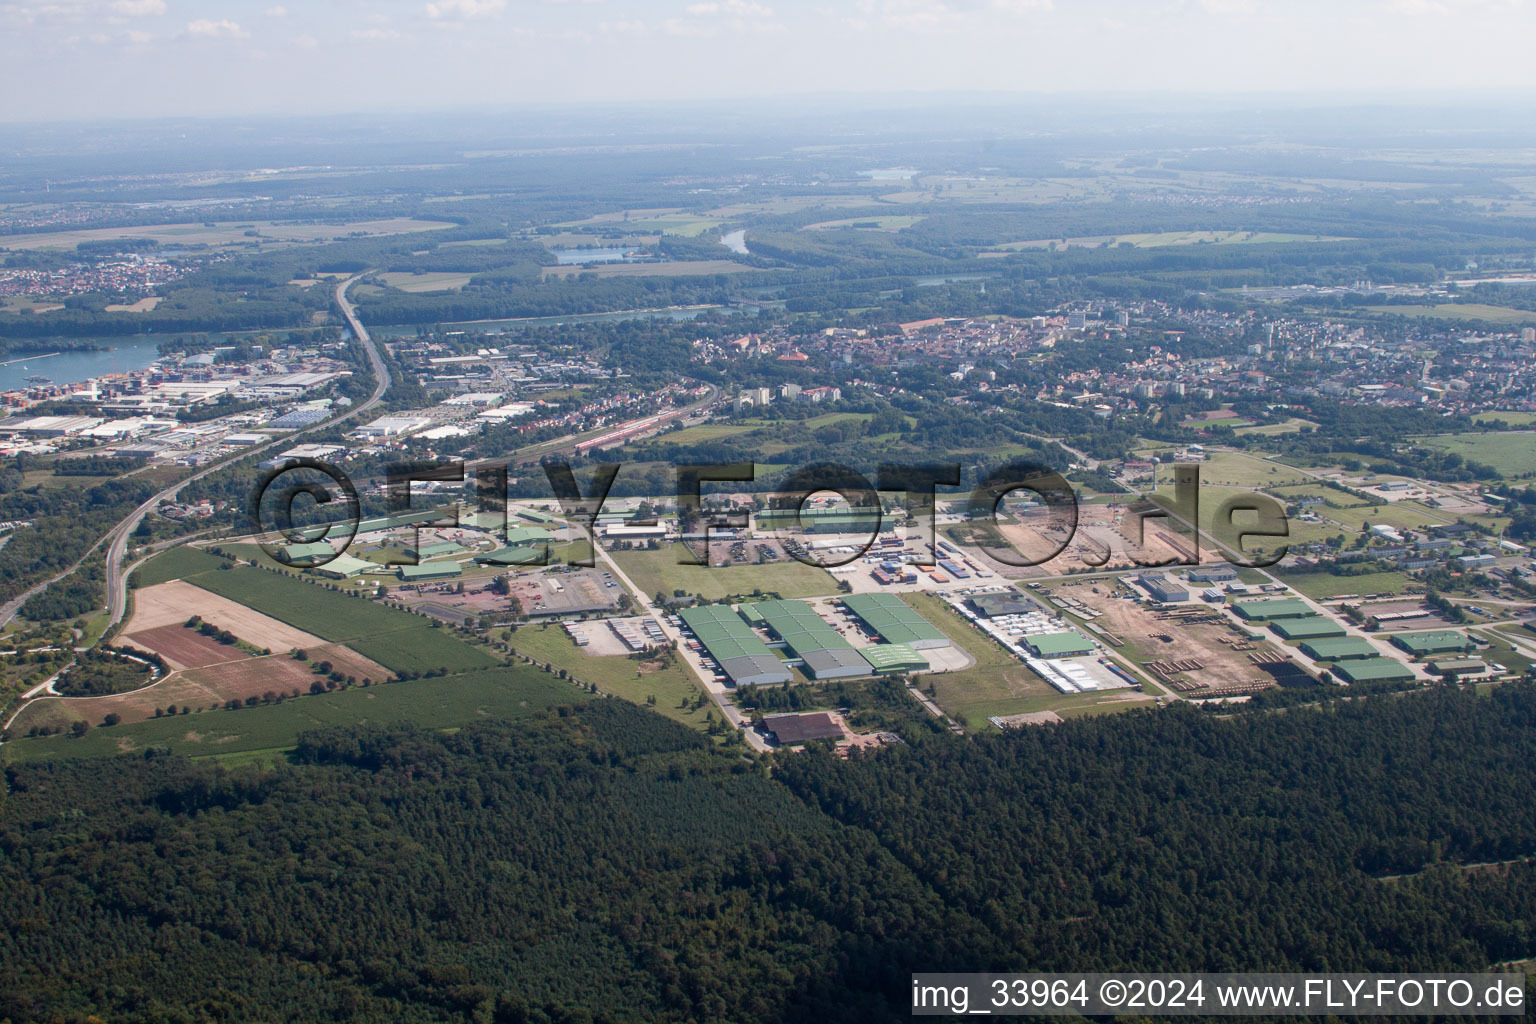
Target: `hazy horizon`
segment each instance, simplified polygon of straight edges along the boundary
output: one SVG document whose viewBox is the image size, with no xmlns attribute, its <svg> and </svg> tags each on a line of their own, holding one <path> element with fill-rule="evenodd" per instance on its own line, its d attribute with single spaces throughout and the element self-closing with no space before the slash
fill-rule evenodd
<svg viewBox="0 0 1536 1024">
<path fill-rule="evenodd" d="M 775 98 L 904 97 L 940 93 L 1008 99 L 1067 95 L 1137 97 L 1195 95 L 1229 99 L 1268 95 L 1328 102 L 1376 97 L 1501 96 L 1517 102 L 1536 97 L 1536 73 L 1523 50 L 1536 28 L 1536 8 L 1519 0 L 1380 0 L 1327 4 L 1312 0 L 1178 0 L 1149 4 L 1034 0 L 884 0 L 816 4 L 746 0 L 614 0 L 333 2 L 291 7 L 269 2 L 194 4 L 172 0 L 21 0 L 0 4 L 0 81 L 14 100 L 0 116 L 6 122 L 140 118 L 447 111 Z"/>
</svg>

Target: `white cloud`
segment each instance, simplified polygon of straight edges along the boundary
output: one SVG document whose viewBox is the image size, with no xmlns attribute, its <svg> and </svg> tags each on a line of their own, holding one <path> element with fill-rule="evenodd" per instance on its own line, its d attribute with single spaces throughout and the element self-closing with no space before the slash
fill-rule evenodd
<svg viewBox="0 0 1536 1024">
<path fill-rule="evenodd" d="M 154 15 L 163 15 L 166 11 L 166 0 L 115 0 L 111 6 L 113 11 L 127 16 L 136 17 Z"/>
<path fill-rule="evenodd" d="M 764 18 L 773 16 L 772 9 L 747 0 L 708 0 L 708 2 L 695 3 L 687 8 L 688 13 L 697 16 L 721 15 L 739 17 Z"/>
<path fill-rule="evenodd" d="M 1255 0 L 1200 0 L 1200 6 L 1208 13 L 1225 16 L 1248 14 L 1254 13 L 1256 9 Z"/>
<path fill-rule="evenodd" d="M 294 44 L 301 49 L 315 49 L 320 45 L 318 40 L 312 35 L 306 33 L 295 38 Z"/>
<path fill-rule="evenodd" d="M 607 21 L 599 23 L 597 27 L 599 33 L 619 35 L 644 35 L 649 31 L 647 26 L 643 21 L 632 20 L 628 21 Z"/>
<path fill-rule="evenodd" d="M 214 38 L 225 37 L 236 38 L 248 36 L 248 32 L 237 23 L 226 19 L 216 21 L 205 19 L 199 19 L 187 23 L 186 28 L 187 35 L 206 38 Z"/>
<path fill-rule="evenodd" d="M 288 13 L 287 8 L 281 5 L 277 5 L 268 8 L 263 12 L 266 16 L 278 18 L 285 17 Z"/>
<path fill-rule="evenodd" d="M 425 6 L 426 15 L 434 19 L 465 19 L 497 13 L 506 8 L 506 0 L 435 0 Z"/>
<path fill-rule="evenodd" d="M 352 30 L 349 35 L 355 39 L 362 40 L 377 41 L 401 38 L 401 33 L 393 29 L 374 27 Z"/>
<path fill-rule="evenodd" d="M 137 30 L 130 30 L 125 33 L 125 37 L 128 43 L 134 45 L 142 45 L 151 41 L 153 37 L 150 33 Z"/>
</svg>

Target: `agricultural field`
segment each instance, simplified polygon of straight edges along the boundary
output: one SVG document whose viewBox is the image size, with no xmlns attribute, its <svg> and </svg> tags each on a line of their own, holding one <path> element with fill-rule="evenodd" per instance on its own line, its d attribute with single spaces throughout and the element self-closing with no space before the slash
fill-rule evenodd
<svg viewBox="0 0 1536 1024">
<path fill-rule="evenodd" d="M 625 656 L 596 656 L 575 645 L 563 628 L 556 625 L 522 626 L 512 635 L 511 644 L 516 651 L 564 669 L 576 679 L 593 684 L 603 691 L 640 705 L 646 705 L 649 697 L 655 697 L 654 711 L 692 727 L 704 729 L 710 710 L 720 717 L 712 700 L 695 710 L 692 706 L 702 693 L 692 672 L 679 657 L 669 667 L 661 668 L 654 663 L 642 663 Z M 591 623 L 586 628 L 590 631 L 606 629 L 601 623 Z"/>
<path fill-rule="evenodd" d="M 439 291 L 458 291 L 468 284 L 473 275 L 468 273 L 444 272 L 411 273 L 407 272 L 390 272 L 378 274 L 378 279 L 389 286 L 408 293 L 421 293 Z"/>
<path fill-rule="evenodd" d="M 1309 475 L 1293 468 L 1250 455 L 1233 452 L 1215 452 L 1199 465 L 1199 476 L 1202 486 L 1247 488 L 1251 489 L 1307 483 L 1313 480 Z"/>
<path fill-rule="evenodd" d="M 1466 459 L 1494 467 L 1508 480 L 1536 475 L 1536 431 L 1504 431 L 1486 433 L 1474 432 L 1432 436 L 1415 439 L 1418 443 L 1458 454 Z M 1512 416 L 1517 414 L 1499 414 L 1499 416 Z"/>
<path fill-rule="evenodd" d="M 226 756 L 263 751 L 274 755 L 295 745 L 301 732 L 315 728 L 364 722 L 382 723 L 408 721 L 427 728 L 451 728 L 488 718 L 514 718 L 540 714 L 550 707 L 591 699 L 587 693 L 549 674 L 524 666 L 503 666 L 453 676 L 345 689 L 237 710 L 203 711 L 111 727 L 94 727 L 81 737 L 18 738 L 4 745 L 4 757 L 9 761 L 108 756 L 157 748 L 192 757 Z"/>
<path fill-rule="evenodd" d="M 1361 307 L 1369 312 L 1406 317 L 1421 317 L 1457 321 L 1485 321 L 1498 324 L 1513 324 L 1536 323 L 1536 312 L 1479 303 L 1441 303 L 1432 305 L 1386 305 Z"/>
<path fill-rule="evenodd" d="M 831 220 L 808 225 L 800 230 L 818 230 L 844 228 L 891 230 L 899 230 L 912 226 L 928 218 L 921 215 L 877 215 L 866 217 L 858 217 L 839 220 Z"/>
<path fill-rule="evenodd" d="M 1089 248 L 1127 246 L 1138 248 L 1148 248 L 1205 244 L 1229 245 L 1351 241 L 1345 237 L 1254 231 L 1209 231 L 1195 230 L 1134 234 L 1074 237 L 1063 239 L 1043 239 L 1007 243 L 996 248 L 1013 250 L 1056 247 L 1061 248 Z"/>
<path fill-rule="evenodd" d="M 1512 427 L 1529 427 L 1536 426 L 1536 412 L 1499 411 L 1479 413 L 1472 417 L 1473 422 L 1481 424 L 1501 421 Z"/>
<path fill-rule="evenodd" d="M 740 273 L 757 269 L 725 258 L 716 260 L 678 261 L 651 263 L 607 263 L 588 265 L 550 266 L 542 268 L 541 275 L 544 279 L 582 276 L 609 277 L 672 277 Z"/>
<path fill-rule="evenodd" d="M 248 221 L 207 225 L 200 223 L 134 226 L 9 235 L 5 237 L 0 249 L 19 250 L 52 249 L 74 250 L 80 243 L 146 238 L 174 248 L 190 246 L 287 245 L 328 241 L 337 238 L 392 235 L 448 229 L 458 226 L 452 223 L 404 218 L 327 224 L 313 223 L 289 224 L 267 221 Z"/>
<path fill-rule="evenodd" d="M 1337 576 L 1327 573 L 1288 573 L 1278 566 L 1273 572 L 1277 578 L 1308 598 L 1321 601 L 1348 594 L 1364 595 L 1405 593 L 1412 582 L 1404 572 L 1387 571 L 1354 576 Z"/>
<path fill-rule="evenodd" d="M 651 597 L 658 593 L 669 596 L 678 589 L 707 601 L 718 601 L 729 595 L 764 593 L 776 593 L 786 599 L 828 595 L 837 592 L 836 583 L 825 570 L 792 560 L 780 564 L 719 567 L 679 564 L 680 548 L 676 545 L 668 545 L 655 550 L 612 551 L 612 556 L 624 572 L 645 595 Z"/>
<path fill-rule="evenodd" d="M 453 673 L 495 665 L 496 658 L 433 625 L 430 621 L 361 597 L 353 597 L 283 575 L 247 566 L 207 570 L 183 577 L 190 583 L 328 641 L 342 643 L 398 673 L 430 671 L 441 668 Z M 195 568 L 199 562 L 182 549 L 172 549 L 139 571 L 164 572 L 154 562 L 175 554 L 177 565 Z M 217 566 L 221 560 L 197 552 Z"/>
<path fill-rule="evenodd" d="M 259 612 L 243 603 L 227 599 L 197 585 L 176 580 L 137 590 L 134 595 L 134 613 L 123 629 L 131 643 L 138 636 L 156 632 L 158 627 L 180 626 L 195 615 L 215 626 L 228 630 L 256 647 L 280 652 L 312 646 L 322 641 L 319 636 Z"/>
<path fill-rule="evenodd" d="M 757 426 L 729 423 L 702 423 L 646 440 L 648 444 L 690 444 L 717 440 L 751 432 Z"/>
</svg>

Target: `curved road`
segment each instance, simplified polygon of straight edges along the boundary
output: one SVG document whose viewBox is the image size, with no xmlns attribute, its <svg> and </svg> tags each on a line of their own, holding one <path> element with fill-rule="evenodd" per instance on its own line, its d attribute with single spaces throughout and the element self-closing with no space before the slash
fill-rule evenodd
<svg viewBox="0 0 1536 1024">
<path fill-rule="evenodd" d="M 368 272 L 340 281 L 335 290 L 336 301 L 355 336 L 363 346 L 376 380 L 376 387 L 369 398 L 343 414 L 256 447 L 244 449 L 226 458 L 218 460 L 162 490 L 143 503 L 102 538 L 107 544 L 107 578 L 109 627 L 120 622 L 126 610 L 126 582 L 125 563 L 129 538 L 145 515 L 164 501 L 171 500 L 186 486 L 248 456 L 275 446 L 289 444 L 297 437 L 309 431 L 330 427 L 361 414 L 378 404 L 391 383 L 391 376 L 378 351 L 346 296 L 347 289 Z M 64 572 L 37 585 L 0 607 L 0 627 L 9 622 L 27 599 L 75 571 L 101 545 L 99 540 L 80 560 Z"/>
</svg>

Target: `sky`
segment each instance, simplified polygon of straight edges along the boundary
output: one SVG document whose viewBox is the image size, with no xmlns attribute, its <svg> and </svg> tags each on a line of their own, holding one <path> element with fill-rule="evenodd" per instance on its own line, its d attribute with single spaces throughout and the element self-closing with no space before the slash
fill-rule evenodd
<svg viewBox="0 0 1536 1024">
<path fill-rule="evenodd" d="M 946 0 L 306 0 L 238 2 L 195 0 L 0 0 L 0 121 L 433 110 L 558 104 L 959 91 L 1014 93 L 1368 93 L 1500 92 L 1526 100 L 1536 97 L 1536 65 L 1527 52 L 1536 34 L 1536 0 Z"/>
</svg>

